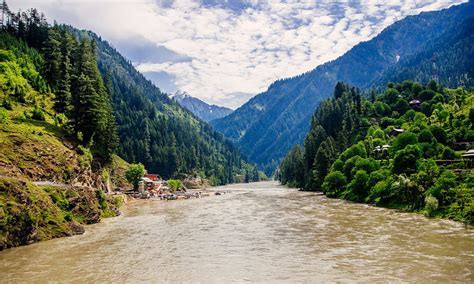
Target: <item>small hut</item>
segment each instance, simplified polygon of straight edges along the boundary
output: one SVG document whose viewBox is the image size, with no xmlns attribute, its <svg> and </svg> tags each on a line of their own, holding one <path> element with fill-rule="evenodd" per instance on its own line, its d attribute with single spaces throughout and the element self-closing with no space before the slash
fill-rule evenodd
<svg viewBox="0 0 474 284">
<path fill-rule="evenodd" d="M 406 131 L 405 130 L 400 128 L 394 128 L 389 134 L 389 136 L 393 137 L 397 136 L 402 133 Z"/>
<path fill-rule="evenodd" d="M 472 149 L 465 152 L 465 153 L 461 155 L 463 157 L 461 158 L 468 159 L 474 159 L 474 149 Z"/>
<path fill-rule="evenodd" d="M 421 107 L 421 101 L 416 99 L 412 100 L 409 103 L 410 107 L 413 109 L 419 110 Z"/>
</svg>

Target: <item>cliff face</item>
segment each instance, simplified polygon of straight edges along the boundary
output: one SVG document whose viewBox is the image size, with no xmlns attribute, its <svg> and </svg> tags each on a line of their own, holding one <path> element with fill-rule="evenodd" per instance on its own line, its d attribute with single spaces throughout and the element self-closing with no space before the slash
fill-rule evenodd
<svg viewBox="0 0 474 284">
<path fill-rule="evenodd" d="M 1 177 L 0 182 L 0 216 L 1 220 L 0 227 L 0 250 L 12 247 L 29 244 L 35 242 L 60 237 L 70 236 L 84 233 L 83 224 L 90 224 L 99 222 L 102 217 L 115 216 L 119 214 L 118 208 L 122 201 L 121 197 L 114 198 L 105 196 L 102 191 L 84 187 L 60 186 L 38 186 L 31 182 L 21 179 Z"/>
</svg>

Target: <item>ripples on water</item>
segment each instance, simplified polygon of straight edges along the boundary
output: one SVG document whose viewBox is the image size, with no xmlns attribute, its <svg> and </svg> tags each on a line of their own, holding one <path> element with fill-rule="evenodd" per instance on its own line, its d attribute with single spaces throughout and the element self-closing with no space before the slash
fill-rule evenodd
<svg viewBox="0 0 474 284">
<path fill-rule="evenodd" d="M 280 187 L 273 181 L 248 185 L 233 185 L 217 188 L 221 190 L 231 190 L 231 194 L 200 199 L 168 202 L 152 201 L 138 201 L 127 204 L 123 215 L 88 227 L 85 235 L 53 240 L 0 252 L 1 281 L 58 281 L 97 282 L 101 281 L 206 282 L 314 282 L 337 281 L 348 282 L 451 281 L 474 282 L 474 232 L 461 224 L 449 221 L 428 219 L 420 215 L 405 213 L 332 199 L 313 193 L 306 193 Z"/>
</svg>

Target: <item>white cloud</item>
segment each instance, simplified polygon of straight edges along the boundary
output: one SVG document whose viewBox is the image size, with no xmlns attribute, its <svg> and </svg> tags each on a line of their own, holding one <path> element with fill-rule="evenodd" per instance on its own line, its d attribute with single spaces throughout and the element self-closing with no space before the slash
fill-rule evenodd
<svg viewBox="0 0 474 284">
<path fill-rule="evenodd" d="M 45 12 L 50 18 L 82 28 L 91 29 L 113 43 L 139 38 L 145 39 L 190 59 L 183 62 L 135 62 L 140 72 L 165 71 L 173 76 L 176 86 L 206 101 L 234 107 L 244 101 L 235 98 L 240 94 L 256 94 L 263 91 L 276 79 L 293 76 L 309 70 L 320 64 L 338 57 L 359 42 L 370 39 L 388 25 L 407 15 L 444 8 L 464 0 L 440 1 L 432 0 L 394 1 L 363 0 L 358 3 L 351 1 L 261 1 L 243 1 L 240 10 L 226 8 L 224 1 L 221 5 L 202 5 L 202 2 L 186 0 L 171 1 L 129 0 L 116 1 L 110 0 L 14 0 L 10 8 L 21 8 L 36 7 Z"/>
</svg>

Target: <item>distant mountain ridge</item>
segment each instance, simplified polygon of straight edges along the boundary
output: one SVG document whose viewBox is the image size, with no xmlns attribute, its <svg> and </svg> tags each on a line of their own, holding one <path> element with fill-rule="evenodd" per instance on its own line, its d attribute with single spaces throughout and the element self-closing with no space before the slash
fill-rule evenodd
<svg viewBox="0 0 474 284">
<path fill-rule="evenodd" d="M 175 94 L 170 97 L 177 102 L 183 107 L 190 111 L 199 118 L 206 122 L 209 122 L 216 119 L 224 117 L 230 114 L 233 110 L 228 108 L 215 105 L 211 105 L 197 98 L 192 96 L 188 92 L 178 90 Z"/>
<path fill-rule="evenodd" d="M 337 82 L 343 81 L 360 88 L 380 87 L 390 80 L 409 79 L 425 81 L 431 78 L 430 60 L 436 53 L 438 57 L 438 69 L 443 71 L 438 74 L 440 82 L 448 86 L 454 86 L 464 77 L 474 78 L 472 59 L 468 57 L 472 52 L 472 38 L 468 34 L 473 29 L 469 27 L 469 18 L 474 15 L 474 2 L 470 2 L 439 11 L 425 12 L 415 16 L 409 16 L 389 26 L 373 39 L 359 44 L 337 59 L 321 65 L 310 71 L 295 77 L 276 81 L 269 86 L 268 90 L 256 96 L 226 117 L 216 120 L 211 123 L 216 129 L 238 144 L 242 152 L 265 169 L 266 173 L 272 173 L 283 157 L 293 145 L 302 142 L 310 124 L 311 117 L 320 102 L 331 95 Z M 450 58 L 449 54 L 442 53 L 448 48 L 455 49 L 456 58 Z M 421 75 L 415 72 L 421 65 L 425 66 Z M 464 80 L 464 84 L 472 84 L 472 80 Z M 458 37 L 448 36 L 457 33 Z"/>
</svg>

